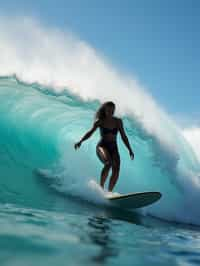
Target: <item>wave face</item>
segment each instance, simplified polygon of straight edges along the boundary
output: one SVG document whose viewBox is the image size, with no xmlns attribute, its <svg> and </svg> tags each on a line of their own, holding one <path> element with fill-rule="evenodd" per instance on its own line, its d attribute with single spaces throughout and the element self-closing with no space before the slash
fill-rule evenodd
<svg viewBox="0 0 200 266">
<path fill-rule="evenodd" d="M 117 109 L 116 115 L 123 118 L 125 129 L 135 152 L 135 158 L 134 162 L 130 160 L 127 151 L 119 136 L 118 140 L 122 163 L 119 181 L 116 187 L 117 191 L 122 193 L 140 191 L 159 190 L 163 195 L 162 199 L 156 204 L 146 209 L 147 213 L 164 219 L 188 223 L 200 224 L 200 211 L 196 203 L 200 200 L 200 184 L 199 180 L 200 164 L 197 155 L 178 127 L 157 104 L 136 79 L 117 70 L 103 57 L 86 43 L 68 33 L 61 32 L 57 29 L 50 29 L 29 18 L 0 18 L 0 25 L 1 53 L 0 68 L 0 168 L 0 201 L 5 202 L 16 202 L 33 206 L 40 206 L 45 202 L 52 202 L 54 198 L 53 191 L 81 197 L 92 201 L 96 200 L 95 190 L 88 185 L 91 179 L 99 180 L 100 171 L 102 166 L 95 154 L 95 146 L 99 138 L 98 131 L 77 152 L 73 148 L 73 144 L 91 127 L 95 111 L 104 100 L 112 100 L 116 103 Z M 39 168 L 42 177 L 38 179 L 37 173 Z"/>
<path fill-rule="evenodd" d="M 42 87 L 37 84 L 28 84 L 21 82 L 14 77 L 1 77 L 0 82 L 0 99 L 1 103 L 0 110 L 1 115 L 0 122 L 0 148 L 1 198 L 2 202 L 23 202 L 23 204 L 39 205 L 42 201 L 51 200 L 51 192 L 44 190 L 36 180 L 35 169 L 46 169 L 45 174 L 52 179 L 51 186 L 55 190 L 65 193 L 87 198 L 91 197 L 92 191 L 87 189 L 88 181 L 92 178 L 98 181 L 101 165 L 95 154 L 95 146 L 98 140 L 98 132 L 95 133 L 91 140 L 86 141 L 78 152 L 73 149 L 73 143 L 80 138 L 91 125 L 95 111 L 100 103 L 96 101 L 83 101 L 66 90 L 61 93 L 54 93 L 53 89 Z M 200 213 L 193 201 L 198 200 L 199 184 L 197 176 L 200 167 L 191 149 L 178 130 L 168 124 L 167 129 L 173 136 L 172 140 L 176 142 L 176 150 L 173 150 L 165 144 L 161 143 L 157 137 L 145 130 L 143 123 L 130 115 L 123 115 L 125 128 L 136 155 L 134 162 L 130 160 L 127 152 L 119 136 L 118 140 L 122 162 L 120 178 L 115 190 L 123 192 L 158 190 L 162 192 L 164 198 L 157 204 L 147 209 L 148 213 L 165 219 L 191 223 L 198 223 Z M 157 121 L 165 126 L 165 121 Z M 185 216 L 186 206 L 188 211 Z"/>
</svg>

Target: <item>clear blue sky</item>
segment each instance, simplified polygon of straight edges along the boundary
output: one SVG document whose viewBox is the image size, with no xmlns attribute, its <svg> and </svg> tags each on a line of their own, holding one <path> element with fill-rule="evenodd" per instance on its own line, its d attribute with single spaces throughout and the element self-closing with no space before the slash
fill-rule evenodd
<svg viewBox="0 0 200 266">
<path fill-rule="evenodd" d="M 200 121 L 200 8 L 200 1 L 196 0 L 136 0 L 69 0 L 59 0 L 55 1 L 49 0 L 37 0 L 33 1 L 25 0 L 9 0 L 0 2 L 0 6 L 1 14 L 15 14 L 30 15 L 38 18 L 42 21 L 50 26 L 56 26 L 62 29 L 68 29 L 83 39 L 106 56 L 113 64 L 130 73 L 133 73 L 150 92 L 156 100 L 170 113 L 176 117 L 182 117 L 188 119 Z"/>
</svg>

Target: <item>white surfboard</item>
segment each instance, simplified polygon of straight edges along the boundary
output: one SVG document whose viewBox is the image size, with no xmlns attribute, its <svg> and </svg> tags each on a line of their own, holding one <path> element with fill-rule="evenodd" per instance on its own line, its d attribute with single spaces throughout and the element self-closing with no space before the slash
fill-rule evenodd
<svg viewBox="0 0 200 266">
<path fill-rule="evenodd" d="M 128 209 L 132 209 L 141 208 L 150 205 L 154 203 L 160 199 L 162 195 L 160 192 L 142 192 L 138 193 L 133 193 L 121 195 L 122 194 L 117 195 L 110 193 L 107 195 L 106 196 L 106 197 L 112 204 L 116 206 L 121 207 Z"/>
</svg>

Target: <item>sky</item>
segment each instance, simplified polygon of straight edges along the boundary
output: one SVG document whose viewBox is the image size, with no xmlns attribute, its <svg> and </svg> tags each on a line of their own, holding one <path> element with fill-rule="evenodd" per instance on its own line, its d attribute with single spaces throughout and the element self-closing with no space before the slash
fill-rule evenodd
<svg viewBox="0 0 200 266">
<path fill-rule="evenodd" d="M 0 2 L 0 15 L 24 15 L 33 17 L 38 19 L 50 27 L 70 31 L 81 39 L 86 41 L 95 49 L 103 55 L 118 68 L 136 77 L 163 108 L 182 124 L 196 124 L 200 125 L 200 76 L 199 72 L 200 68 L 200 33 L 199 29 L 200 21 L 200 2 L 197 0 L 170 0 L 166 1 L 160 0 L 129 0 L 100 0 L 60 0 L 56 1 L 46 0 L 37 0 L 33 1 L 25 0 L 9 0 Z"/>
</svg>

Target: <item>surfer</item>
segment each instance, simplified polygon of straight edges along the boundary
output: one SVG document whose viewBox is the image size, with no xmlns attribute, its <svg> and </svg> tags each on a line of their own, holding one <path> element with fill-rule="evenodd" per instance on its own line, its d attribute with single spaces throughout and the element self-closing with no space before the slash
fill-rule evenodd
<svg viewBox="0 0 200 266">
<path fill-rule="evenodd" d="M 134 159 L 134 153 L 132 150 L 125 132 L 124 129 L 122 119 L 118 118 L 114 116 L 115 109 L 115 105 L 113 102 L 109 101 L 101 105 L 97 111 L 95 117 L 95 121 L 92 128 L 83 136 L 79 142 L 75 143 L 74 148 L 76 149 L 80 147 L 83 141 L 89 138 L 95 131 L 99 127 L 101 138 L 96 147 L 96 151 L 97 155 L 101 161 L 104 165 L 104 166 L 101 172 L 100 184 L 103 189 L 106 180 L 108 176 L 109 171 L 112 167 L 112 174 L 110 178 L 108 190 L 112 191 L 117 181 L 119 176 L 120 166 L 120 157 L 117 144 L 117 135 L 118 131 L 119 131 L 123 141 L 129 151 L 130 157 L 132 159 Z"/>
</svg>

